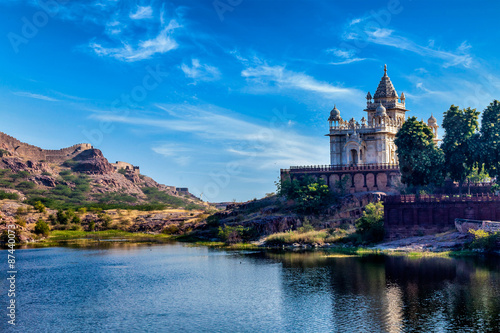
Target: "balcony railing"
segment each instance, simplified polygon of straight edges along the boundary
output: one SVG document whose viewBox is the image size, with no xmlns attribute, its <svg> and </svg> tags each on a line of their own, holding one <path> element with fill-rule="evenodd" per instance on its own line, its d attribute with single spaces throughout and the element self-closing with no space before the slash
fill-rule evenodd
<svg viewBox="0 0 500 333">
<path fill-rule="evenodd" d="M 395 102 L 382 102 L 382 104 L 386 109 L 401 108 L 405 109 L 405 103 Z M 379 103 L 371 102 L 373 103 L 367 103 L 367 109 L 371 109 L 369 110 L 376 109 L 379 105 Z"/>
<path fill-rule="evenodd" d="M 281 169 L 281 172 L 297 173 L 300 172 L 312 172 L 345 171 L 352 171 L 385 170 L 399 170 L 399 165 L 391 163 L 379 163 L 365 164 L 357 163 L 359 164 L 345 165 L 322 165 L 300 166 L 292 166 L 288 169 Z"/>
<path fill-rule="evenodd" d="M 418 196 L 412 195 L 405 195 L 387 196 L 383 199 L 385 203 L 409 203 L 432 202 L 456 202 L 475 201 L 473 202 L 482 201 L 500 201 L 500 196 L 497 196 L 491 193 L 486 194 L 480 193 L 481 194 L 467 195 L 446 195 L 442 194 L 432 195 L 422 195 Z"/>
</svg>

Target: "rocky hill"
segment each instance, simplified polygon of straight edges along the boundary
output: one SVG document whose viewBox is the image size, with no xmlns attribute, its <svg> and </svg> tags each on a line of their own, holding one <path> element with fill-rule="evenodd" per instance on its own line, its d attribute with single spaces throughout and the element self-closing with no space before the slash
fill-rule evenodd
<svg viewBox="0 0 500 333">
<path fill-rule="evenodd" d="M 185 190 L 179 192 L 176 187 L 159 184 L 151 178 L 139 173 L 138 168 L 121 168 L 125 163 L 112 164 L 105 158 L 100 150 L 94 148 L 89 144 L 79 144 L 58 150 L 46 150 L 20 141 L 0 131 L 0 197 L 16 198 L 29 203 L 40 201 L 48 207 L 55 208 L 75 208 L 79 206 L 93 206 L 109 208 L 124 208 L 132 206 L 154 209 L 173 208 L 184 207 L 189 209 L 206 207 L 206 204 Z"/>
</svg>

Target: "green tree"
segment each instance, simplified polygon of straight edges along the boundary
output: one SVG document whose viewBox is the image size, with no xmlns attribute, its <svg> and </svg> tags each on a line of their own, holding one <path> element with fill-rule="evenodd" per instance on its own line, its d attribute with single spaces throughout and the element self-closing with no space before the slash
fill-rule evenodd
<svg viewBox="0 0 500 333">
<path fill-rule="evenodd" d="M 277 192 L 279 196 L 283 196 L 290 200 L 295 200 L 296 208 L 299 212 L 308 213 L 317 213 L 326 208 L 327 208 L 330 203 L 332 198 L 332 194 L 322 178 L 317 179 L 310 177 L 304 177 L 299 180 L 282 180 L 277 183 Z"/>
<path fill-rule="evenodd" d="M 490 177 L 488 173 L 485 171 L 485 167 L 482 163 L 481 166 L 474 166 L 472 169 L 471 173 L 467 176 L 467 180 L 474 183 L 487 181 Z"/>
<path fill-rule="evenodd" d="M 36 234 L 45 236 L 45 237 L 49 235 L 50 229 L 47 223 L 41 219 L 40 219 L 36 222 L 35 226 L 34 231 Z"/>
<path fill-rule="evenodd" d="M 481 157 L 481 160 L 484 164 L 486 172 L 492 177 L 496 177 L 499 178 L 500 174 L 500 101 L 494 100 L 483 112 L 482 117 L 480 135 L 481 133 L 481 148 L 478 150 Z"/>
<path fill-rule="evenodd" d="M 432 130 L 422 121 L 418 121 L 416 117 L 409 117 L 406 121 L 396 135 L 395 143 L 397 147 L 397 153 L 402 176 L 400 181 L 409 186 L 415 186 L 417 189 L 417 194 L 419 186 L 425 186 L 431 184 L 441 184 L 444 179 L 444 154 L 434 143 Z"/>
<path fill-rule="evenodd" d="M 384 237 L 384 208 L 382 202 L 375 203 L 370 203 L 364 207 L 365 209 L 361 218 L 357 220 L 356 225 L 356 233 L 358 233 L 364 241 L 369 242 L 375 242 L 382 241 Z"/>
<path fill-rule="evenodd" d="M 56 218 L 58 223 L 65 225 L 66 224 L 69 222 L 69 219 L 66 213 L 62 210 L 58 210 L 57 213 Z"/>
<path fill-rule="evenodd" d="M 459 182 L 460 190 L 461 191 L 463 183 L 472 172 L 474 166 L 477 166 L 479 158 L 476 152 L 479 151 L 478 119 L 480 112 L 470 108 L 460 110 L 458 106 L 451 105 L 450 109 L 444 113 L 443 123 L 442 126 L 445 131 L 442 146 L 445 157 L 445 169 L 452 180 Z"/>
</svg>

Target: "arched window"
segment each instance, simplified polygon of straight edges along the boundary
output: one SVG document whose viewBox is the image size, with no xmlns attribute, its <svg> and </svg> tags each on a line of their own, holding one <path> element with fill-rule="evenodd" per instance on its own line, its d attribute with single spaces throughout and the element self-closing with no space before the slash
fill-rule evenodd
<svg viewBox="0 0 500 333">
<path fill-rule="evenodd" d="M 358 153 L 356 149 L 351 149 L 351 164 L 358 164 Z"/>
</svg>

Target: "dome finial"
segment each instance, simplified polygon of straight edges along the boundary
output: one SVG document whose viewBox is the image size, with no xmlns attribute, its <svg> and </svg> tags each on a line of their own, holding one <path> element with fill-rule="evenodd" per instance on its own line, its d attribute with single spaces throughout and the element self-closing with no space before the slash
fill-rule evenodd
<svg viewBox="0 0 500 333">
<path fill-rule="evenodd" d="M 386 109 L 380 101 L 379 104 L 379 105 L 376 109 L 375 116 L 384 117 L 388 114 L 386 114 Z"/>
<path fill-rule="evenodd" d="M 336 107 L 336 105 L 333 106 L 335 107 L 331 110 L 329 119 L 327 120 L 332 121 L 337 121 L 341 120 L 340 113 L 340 112 Z"/>
<path fill-rule="evenodd" d="M 385 63 L 384 68 L 384 76 L 387 76 L 387 66 Z"/>
</svg>

